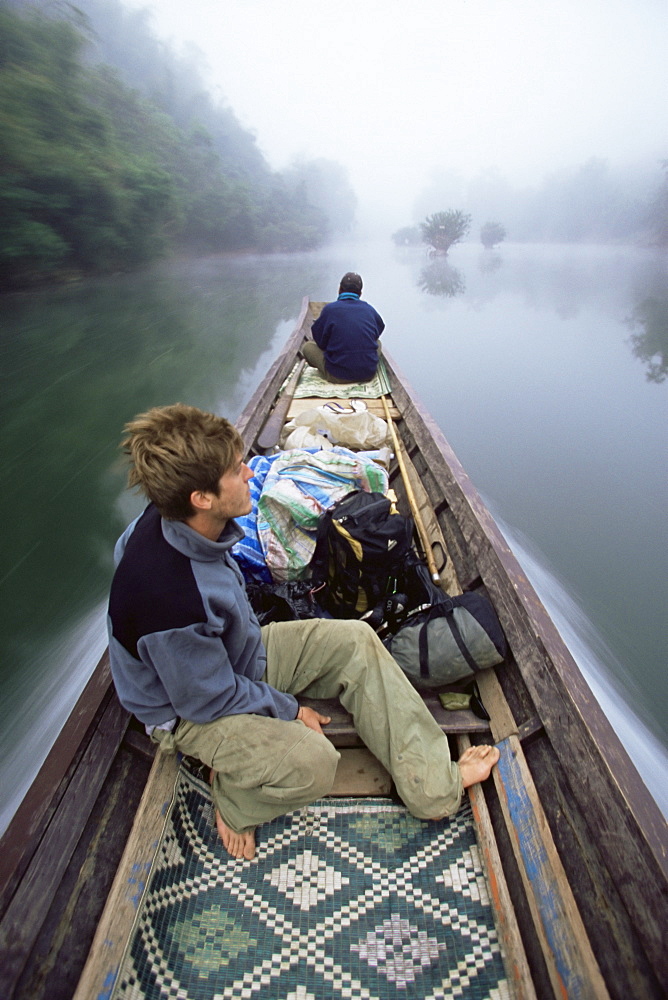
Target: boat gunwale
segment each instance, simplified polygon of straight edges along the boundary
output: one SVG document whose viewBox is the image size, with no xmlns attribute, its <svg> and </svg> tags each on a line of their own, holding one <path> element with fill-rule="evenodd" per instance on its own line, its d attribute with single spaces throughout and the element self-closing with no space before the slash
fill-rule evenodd
<svg viewBox="0 0 668 1000">
<path fill-rule="evenodd" d="M 108 649 L 105 649 L 19 805 L 0 838 L 0 919 L 9 904 L 21 867 L 27 865 L 51 819 L 50 813 L 56 814 L 62 793 L 62 784 L 80 751 L 91 724 L 113 685 L 111 676 Z"/>
<path fill-rule="evenodd" d="M 299 346 L 304 338 L 304 331 L 307 326 L 310 302 L 309 296 L 305 296 L 302 300 L 300 311 L 294 328 L 273 363 L 237 419 L 234 423 L 245 442 L 248 451 L 252 450 L 253 445 L 277 398 L 279 389 L 294 366 Z M 262 407 L 263 402 L 268 402 L 268 406 Z"/>
<path fill-rule="evenodd" d="M 455 454 L 443 433 L 420 403 L 414 391 L 392 360 L 385 355 L 392 373 L 406 397 L 409 405 L 399 407 L 409 430 L 420 422 L 435 442 L 443 464 L 441 470 L 432 470 L 438 480 L 438 472 L 449 474 L 460 502 L 454 510 L 453 496 L 445 497 L 464 533 L 468 544 L 475 549 L 474 536 L 481 529 L 485 542 L 499 567 L 499 573 L 485 572 L 479 561 L 483 554 L 478 546 L 475 555 L 484 584 L 495 598 L 502 599 L 510 594 L 523 619 L 522 634 L 531 635 L 538 659 L 552 666 L 561 682 L 561 695 L 573 709 L 603 765 L 602 772 L 610 776 L 612 785 L 624 798 L 624 812 L 631 811 L 668 878 L 665 838 L 666 823 L 656 802 L 642 780 L 632 760 L 592 692 L 574 658 L 505 538 Z M 567 744 L 572 738 L 571 729 L 553 722 L 551 712 L 542 722 L 567 773 L 577 768 L 577 779 L 573 783 L 575 789 L 582 789 L 578 797 L 583 805 L 587 794 L 586 783 L 581 779 L 580 764 L 573 765 L 573 755 Z M 538 710 L 550 703 L 532 660 L 528 667 L 521 657 L 516 663 Z M 501 607 L 506 632 L 520 631 L 510 615 Z M 510 582 L 512 591 L 497 585 L 504 578 Z M 556 676 L 550 671 L 545 679 L 549 682 Z"/>
</svg>

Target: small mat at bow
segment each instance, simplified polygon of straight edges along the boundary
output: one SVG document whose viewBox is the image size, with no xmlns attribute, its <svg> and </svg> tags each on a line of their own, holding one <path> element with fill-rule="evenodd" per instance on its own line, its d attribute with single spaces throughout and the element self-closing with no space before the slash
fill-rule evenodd
<svg viewBox="0 0 668 1000">
<path fill-rule="evenodd" d="M 353 383 L 332 383 L 327 381 L 320 376 L 316 368 L 307 365 L 301 375 L 299 383 L 294 394 L 294 398 L 316 397 L 321 398 L 363 398 L 376 399 L 390 392 L 390 383 L 384 363 L 381 358 L 376 374 L 373 379 L 367 382 Z"/>
</svg>

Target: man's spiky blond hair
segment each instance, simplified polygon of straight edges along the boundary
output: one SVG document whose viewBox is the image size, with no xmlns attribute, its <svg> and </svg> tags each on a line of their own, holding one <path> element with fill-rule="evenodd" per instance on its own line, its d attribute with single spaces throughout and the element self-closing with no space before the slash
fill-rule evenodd
<svg viewBox="0 0 668 1000">
<path fill-rule="evenodd" d="M 213 492 L 218 495 L 220 477 L 234 466 L 244 451 L 244 444 L 236 428 L 226 419 L 185 404 L 178 403 L 170 406 L 152 408 L 125 425 L 125 436 L 122 445 L 130 460 L 128 484 L 131 488 L 138 487 L 155 505 L 163 517 L 172 520 L 185 520 L 194 513 L 189 499 L 193 491 Z"/>
</svg>

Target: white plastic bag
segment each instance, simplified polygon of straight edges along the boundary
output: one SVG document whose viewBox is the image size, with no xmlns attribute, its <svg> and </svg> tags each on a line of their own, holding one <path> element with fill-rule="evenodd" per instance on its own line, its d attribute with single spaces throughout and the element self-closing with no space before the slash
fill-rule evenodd
<svg viewBox="0 0 668 1000">
<path fill-rule="evenodd" d="M 323 434 L 306 425 L 295 427 L 292 423 L 286 426 L 287 436 L 283 437 L 281 446 L 283 450 L 317 448 L 324 450 L 331 450 L 334 446 L 330 439 Z"/>
<path fill-rule="evenodd" d="M 348 412 L 336 413 L 324 406 L 304 411 L 285 427 L 286 436 L 282 444 L 282 448 L 320 446 L 323 439 L 354 449 L 369 450 L 381 448 L 389 443 L 389 434 L 386 422 L 365 409 Z M 316 436 L 312 444 L 305 444 L 302 436 L 305 432 L 296 433 L 302 428 L 306 428 L 307 432 Z"/>
</svg>

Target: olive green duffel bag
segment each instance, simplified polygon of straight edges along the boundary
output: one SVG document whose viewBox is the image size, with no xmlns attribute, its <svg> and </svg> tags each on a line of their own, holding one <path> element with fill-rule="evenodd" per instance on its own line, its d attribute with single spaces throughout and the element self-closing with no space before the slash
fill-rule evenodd
<svg viewBox="0 0 668 1000">
<path fill-rule="evenodd" d="M 385 640 L 385 646 L 409 678 L 416 684 L 432 687 L 442 686 L 467 678 L 481 670 L 503 662 L 507 652 L 507 643 L 497 615 L 489 600 L 481 594 L 472 592 L 453 597 L 446 597 L 426 609 L 419 610 L 409 615 L 395 634 Z"/>
</svg>

